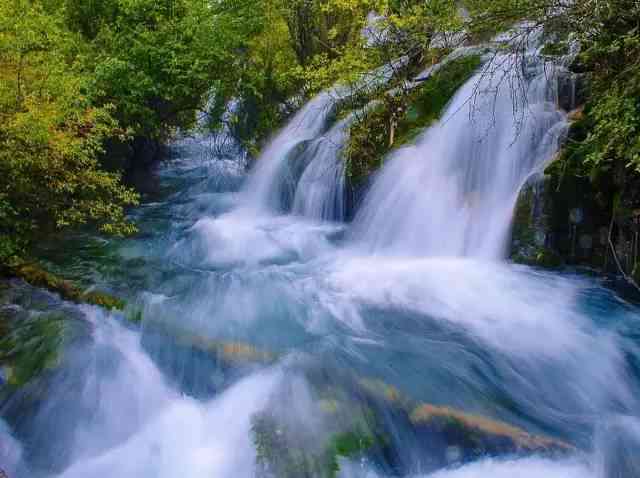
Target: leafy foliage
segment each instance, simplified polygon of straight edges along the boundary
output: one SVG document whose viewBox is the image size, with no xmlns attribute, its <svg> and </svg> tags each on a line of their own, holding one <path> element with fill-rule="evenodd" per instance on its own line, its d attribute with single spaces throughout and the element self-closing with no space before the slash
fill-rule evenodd
<svg viewBox="0 0 640 478">
<path fill-rule="evenodd" d="M 122 134 L 112 117 L 110 104 L 98 107 L 92 104 L 86 93 L 88 78 L 78 70 L 79 60 L 72 35 L 65 29 L 60 16 L 47 14 L 40 5 L 22 0 L 15 1 L 1 0 L 0 6 L 0 156 L 0 260 L 4 261 L 22 251 L 40 234 L 89 223 L 106 233 L 127 234 L 136 230 L 125 218 L 125 206 L 137 203 L 137 194 L 122 185 L 119 174 L 105 172 L 100 169 L 98 158 L 105 138 Z"/>
<path fill-rule="evenodd" d="M 585 110 L 589 124 L 589 132 L 583 139 L 581 154 L 585 169 L 591 168 L 591 175 L 609 171 L 614 163 L 621 163 L 640 172 L 640 143 L 637 136 L 640 129 L 640 29 L 640 4 L 633 0 L 582 0 L 560 3 L 547 0 L 535 0 L 529 3 L 518 0 L 501 0 L 497 2 L 486 2 L 482 0 L 471 0 L 469 4 L 473 16 L 468 26 L 471 30 L 477 32 L 498 30 L 518 20 L 525 19 L 529 20 L 528 28 L 523 29 L 521 41 L 515 44 L 514 49 L 522 51 L 530 35 L 542 26 L 550 41 L 542 53 L 566 50 L 567 43 L 578 43 L 581 51 L 573 68 L 588 76 L 591 86 L 591 92 Z"/>
<path fill-rule="evenodd" d="M 84 59 L 83 67 L 91 73 L 90 95 L 98 105 L 115 104 L 114 115 L 121 125 L 132 130 L 134 135 L 163 139 L 175 128 L 192 126 L 212 82 L 223 63 L 225 54 L 220 48 L 211 48 L 218 37 L 211 8 L 205 0 L 168 0 L 160 1 L 118 0 L 92 16 L 93 25 L 79 29 L 96 34 L 90 43 L 89 53 Z M 75 7 L 69 4 L 68 11 Z"/>
</svg>

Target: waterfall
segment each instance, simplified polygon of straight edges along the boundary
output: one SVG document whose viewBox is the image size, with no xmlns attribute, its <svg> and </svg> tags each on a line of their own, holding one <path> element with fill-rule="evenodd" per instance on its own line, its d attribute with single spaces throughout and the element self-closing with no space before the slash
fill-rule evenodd
<svg viewBox="0 0 640 478">
<path fill-rule="evenodd" d="M 370 252 L 422 256 L 470 256 L 492 259 L 501 258 L 504 253 L 514 206 L 519 190 L 530 176 L 541 169 L 553 156 L 566 129 L 565 115 L 558 111 L 555 103 L 556 91 L 553 71 L 531 51 L 523 59 L 507 54 L 496 55 L 458 91 L 446 109 L 442 120 L 426 131 L 414 145 L 402 148 L 392 156 L 376 179 L 355 221 L 353 234 Z"/>
<path fill-rule="evenodd" d="M 344 174 L 339 155 L 345 140 L 348 126 L 353 119 L 352 115 L 337 123 L 327 132 L 328 123 L 338 104 L 354 93 L 365 94 L 373 91 L 389 82 L 397 70 L 408 62 L 408 57 L 402 57 L 362 75 L 357 81 L 349 85 L 339 84 L 320 93 L 305 105 L 268 144 L 260 155 L 244 189 L 244 204 L 254 210 L 271 211 L 288 210 L 293 201 L 293 212 L 316 219 L 343 220 L 343 204 Z M 296 187 L 298 180 L 302 180 L 301 187 Z"/>
<path fill-rule="evenodd" d="M 321 134 L 326 127 L 327 119 L 332 112 L 335 101 L 331 91 L 327 91 L 318 95 L 304 106 L 270 142 L 257 160 L 255 168 L 247 181 L 244 191 L 246 204 L 251 208 L 258 209 L 276 210 L 280 209 L 281 196 L 286 185 L 291 183 L 293 179 L 288 168 L 287 160 L 297 147 Z"/>
<path fill-rule="evenodd" d="M 314 219 L 340 221 L 344 219 L 344 211 L 345 207 L 344 198 L 344 163 L 341 156 L 347 136 L 349 125 L 353 122 L 354 115 L 350 116 L 338 122 L 324 135 L 313 142 L 306 152 L 311 158 L 297 185 L 293 205 L 293 213 Z"/>
</svg>

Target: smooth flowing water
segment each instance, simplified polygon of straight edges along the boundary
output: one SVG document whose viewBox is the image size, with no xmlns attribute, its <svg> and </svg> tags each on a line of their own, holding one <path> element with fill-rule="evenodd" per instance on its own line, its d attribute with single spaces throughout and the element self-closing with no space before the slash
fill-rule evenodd
<svg viewBox="0 0 640 478">
<path fill-rule="evenodd" d="M 535 61 L 526 71 L 527 104 L 495 77 L 475 76 L 452 101 L 442 119 L 411 146 L 397 151 L 378 175 L 353 224 L 343 223 L 342 167 L 338 159 L 344 140 L 344 122 L 331 127 L 317 108 L 329 105 L 323 95 L 309 103 L 272 142 L 247 179 L 241 159 L 209 157 L 206 139 L 186 140 L 175 145 L 175 158 L 159 167 L 155 192 L 132 214 L 142 230 L 134 239 L 104 242 L 85 238 L 69 244 L 76 256 L 58 266 L 129 299 L 127 313 L 108 313 L 96 307 L 67 305 L 52 295 L 15 283 L 10 294 L 15 313 L 36 318 L 45 311 L 62 311 L 70 316 L 62 358 L 43 378 L 11 393 L 3 392 L 0 428 L 0 466 L 11 477 L 225 478 L 230 477 L 366 477 L 499 478 L 503 477 L 596 478 L 640 476 L 639 310 L 605 287 L 603 281 L 572 273 L 553 273 L 500 262 L 518 189 L 551 158 L 566 123 L 554 106 L 553 78 Z M 480 83 L 478 101 L 468 101 L 471 91 Z M 139 324 L 126 319 L 134 315 L 143 319 Z M 524 117 L 513 112 L 527 106 Z"/>
<path fill-rule="evenodd" d="M 564 115 L 556 109 L 554 83 L 548 79 L 555 74 L 541 61 L 533 61 L 521 67 L 514 65 L 514 57 L 500 54 L 460 89 L 453 99 L 440 124 L 432 128 L 413 145 L 399 150 L 378 177 L 354 226 L 356 236 L 365 238 L 374 252 L 382 251 L 421 256 L 468 256 L 499 259 L 504 255 L 512 213 L 519 191 L 527 179 L 536 173 L 552 158 L 566 129 Z"/>
</svg>

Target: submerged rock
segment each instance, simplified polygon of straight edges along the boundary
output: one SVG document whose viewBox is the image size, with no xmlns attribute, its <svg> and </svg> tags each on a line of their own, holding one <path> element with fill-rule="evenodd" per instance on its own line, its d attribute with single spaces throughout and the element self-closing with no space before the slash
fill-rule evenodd
<svg viewBox="0 0 640 478">
<path fill-rule="evenodd" d="M 158 367 L 188 395 L 201 399 L 210 399 L 235 379 L 258 368 L 270 365 L 277 359 L 277 354 L 263 350 L 249 343 L 238 341 L 216 339 L 197 335 L 187 330 L 155 320 L 145 320 L 142 326 L 142 345 Z"/>
<path fill-rule="evenodd" d="M 436 433 L 442 436 L 448 448 L 454 446 L 459 450 L 461 459 L 467 457 L 481 455 L 503 455 L 517 453 L 563 453 L 574 450 L 573 447 L 561 441 L 529 433 L 512 425 L 482 416 L 465 413 L 447 406 L 438 406 L 427 404 L 420 404 L 411 413 L 409 418 L 420 434 L 429 433 Z"/>
<path fill-rule="evenodd" d="M 64 350 L 64 344 L 72 339 L 75 333 L 74 323 L 80 316 L 79 312 L 64 306 L 61 302 L 39 290 L 16 284 L 12 290 L 11 301 L 24 304 L 10 303 L 0 305 L 0 366 L 3 370 L 1 384 L 13 390 L 21 387 L 39 378 L 45 372 L 57 368 Z"/>
<path fill-rule="evenodd" d="M 411 470 L 414 455 L 404 455 L 400 444 L 408 442 L 416 444 L 424 468 L 434 470 L 456 463 L 462 463 L 481 457 L 496 457 L 512 455 L 544 454 L 553 456 L 562 455 L 576 451 L 573 446 L 562 441 L 531 433 L 508 423 L 481 415 L 471 414 L 452 407 L 418 402 L 404 395 L 396 388 L 379 380 L 369 379 L 362 379 L 357 382 L 364 397 L 360 397 L 374 413 L 372 417 L 374 422 L 371 426 L 385 436 L 393 436 L 395 442 L 387 445 L 384 456 L 394 470 Z"/>
<path fill-rule="evenodd" d="M 336 372 L 329 383 L 322 381 L 313 383 L 315 393 L 322 398 L 318 402 L 318 409 L 325 427 L 336 434 L 355 430 L 359 433 L 373 438 L 372 445 L 359 451 L 365 460 L 388 473 L 401 475 L 415 471 L 417 459 L 422 472 L 430 472 L 458 463 L 463 463 L 483 457 L 525 456 L 532 455 L 563 456 L 577 451 L 573 446 L 560 440 L 532 433 L 500 420 L 466 412 L 452 407 L 419 402 L 404 394 L 396 387 L 376 378 L 349 378 L 349 374 Z"/>
<path fill-rule="evenodd" d="M 58 294 L 64 299 L 77 303 L 85 303 L 99 306 L 109 309 L 115 309 L 122 310 L 125 306 L 125 302 L 119 298 L 103 292 L 93 291 L 84 291 L 72 283 L 47 271 L 35 263 L 20 263 L 0 272 L 6 276 L 18 278 L 35 287 L 39 287 Z"/>
</svg>

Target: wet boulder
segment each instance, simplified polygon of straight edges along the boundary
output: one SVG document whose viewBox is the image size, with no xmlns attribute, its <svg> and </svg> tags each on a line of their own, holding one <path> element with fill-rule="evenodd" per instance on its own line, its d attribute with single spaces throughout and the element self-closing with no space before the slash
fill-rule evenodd
<svg viewBox="0 0 640 478">
<path fill-rule="evenodd" d="M 418 459 L 422 470 L 435 470 L 485 457 L 519 456 L 532 455 L 561 456 L 577 451 L 573 446 L 560 440 L 531 433 L 505 422 L 480 415 L 471 414 L 453 407 L 418 402 L 402 394 L 398 389 L 379 380 L 364 379 L 359 381 L 361 399 L 372 410 L 370 428 L 377 430 L 380 436 L 392 437 L 392 441 L 385 444 L 384 457 L 369 456 L 376 463 L 382 458 L 386 461 L 385 465 L 396 472 L 410 472 Z"/>
<path fill-rule="evenodd" d="M 450 407 L 425 404 L 421 404 L 411 412 L 410 419 L 419 438 L 428 443 L 439 443 L 439 447 L 430 448 L 431 452 L 438 454 L 441 462 L 447 465 L 453 462 L 465 462 L 483 456 L 496 456 L 530 454 L 556 455 L 574 451 L 573 447 L 561 441 L 529 433 L 509 424 L 479 415 L 468 414 Z"/>
</svg>

